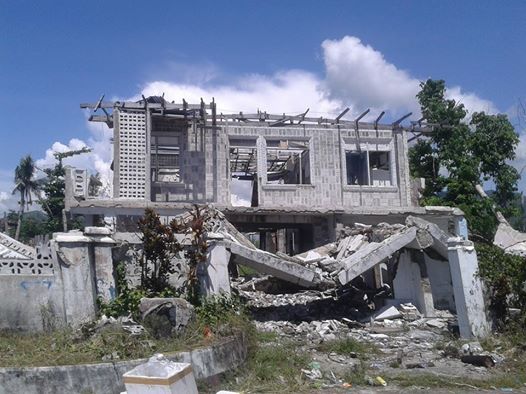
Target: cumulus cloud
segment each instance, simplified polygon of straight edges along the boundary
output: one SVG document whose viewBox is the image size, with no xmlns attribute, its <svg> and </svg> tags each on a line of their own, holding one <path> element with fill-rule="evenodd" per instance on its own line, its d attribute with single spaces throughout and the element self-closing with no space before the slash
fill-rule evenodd
<svg viewBox="0 0 526 394">
<path fill-rule="evenodd" d="M 399 69 L 384 58 L 383 54 L 370 46 L 363 44 L 358 37 L 347 36 L 340 40 L 325 40 L 322 44 L 326 73 L 325 85 L 330 97 L 342 100 L 362 110 L 368 108 L 397 111 L 417 110 L 415 96 L 418 92 L 419 80 L 412 77 L 405 71 Z"/>
<path fill-rule="evenodd" d="M 209 83 L 200 85 L 163 81 L 153 81 L 145 84 L 141 92 L 144 96 L 165 94 L 165 98 L 179 102 L 184 98 L 187 102 L 199 102 L 201 98 L 208 102 L 214 97 L 217 103 L 219 111 L 226 113 L 238 112 L 253 113 L 258 109 L 269 112 L 278 113 L 298 113 L 303 112 L 308 108 L 317 113 L 328 114 L 338 112 L 343 106 L 341 101 L 329 98 L 320 78 L 310 72 L 299 70 L 290 70 L 279 72 L 271 76 L 256 74 L 246 75 L 234 80 L 229 85 Z M 139 99 L 140 94 L 133 98 Z"/>
<path fill-rule="evenodd" d="M 10 210 L 18 210 L 18 196 L 11 193 L 14 187 L 13 181 L 14 175 L 14 171 L 0 170 L 0 212 L 4 212 Z"/>
<path fill-rule="evenodd" d="M 370 108 L 378 112 L 384 110 L 392 114 L 398 114 L 410 111 L 419 116 L 419 107 L 415 97 L 419 90 L 419 85 L 422 78 L 413 77 L 406 71 L 398 68 L 387 60 L 382 53 L 370 46 L 365 44 L 357 37 L 347 36 L 340 40 L 325 40 L 322 44 L 326 72 L 325 87 L 330 97 L 351 105 L 360 111 Z M 483 110 L 490 113 L 494 113 L 498 110 L 491 101 L 485 100 L 473 93 L 465 92 L 457 86 L 447 88 L 447 97 L 463 103 L 470 113 Z"/>
</svg>

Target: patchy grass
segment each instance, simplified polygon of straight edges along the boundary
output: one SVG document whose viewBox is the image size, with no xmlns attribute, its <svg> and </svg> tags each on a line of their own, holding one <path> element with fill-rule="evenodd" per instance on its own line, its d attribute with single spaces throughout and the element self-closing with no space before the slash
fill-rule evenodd
<svg viewBox="0 0 526 394">
<path fill-rule="evenodd" d="M 495 375 L 487 379 L 457 378 L 435 375 L 431 373 L 423 373 L 407 374 L 391 375 L 387 377 L 389 381 L 401 387 L 452 388 L 460 389 L 461 388 L 483 389 L 502 388 L 523 388 L 526 381 L 526 375 L 514 369 L 513 373 L 495 372 Z"/>
<path fill-rule="evenodd" d="M 293 392 L 301 392 L 312 387 L 312 383 L 308 381 L 302 376 L 301 369 L 309 369 L 310 358 L 305 354 L 301 354 L 296 351 L 296 346 L 291 343 L 260 343 L 249 355 L 248 359 L 244 366 L 233 372 L 226 375 L 222 385 L 222 389 L 229 389 L 241 392 L 266 392 L 270 393 Z"/>
<path fill-rule="evenodd" d="M 179 351 L 194 345 L 202 344 L 204 338 L 197 338 L 197 335 L 187 336 L 188 342 L 178 339 L 159 340 L 147 335 L 137 337 L 133 337 L 121 330 L 113 329 L 108 329 L 89 338 L 84 338 L 75 331 L 67 329 L 48 334 L 37 334 L 27 335 L 11 333 L 0 333 L 0 366 L 5 367 L 48 366 L 65 365 L 87 363 L 97 363 L 106 360 L 121 360 L 147 357 L 158 351 L 167 352 Z"/>
<path fill-rule="evenodd" d="M 91 363 L 97 363 L 105 361 L 125 360 L 150 357 L 154 353 L 169 353 L 193 349 L 220 342 L 224 338 L 240 332 L 246 335 L 249 347 L 254 346 L 255 336 L 255 329 L 253 325 L 245 314 L 234 309 L 216 311 L 209 308 L 197 311 L 197 318 L 184 332 L 168 338 L 158 338 L 153 331 L 144 333 L 139 336 L 133 336 L 119 328 L 110 326 L 103 328 L 95 334 L 88 334 L 80 330 L 65 329 L 48 333 L 41 333 L 23 334 L 12 332 L 0 332 L 0 367 L 52 366 Z M 214 314 L 221 312 L 221 319 L 214 319 Z"/>
<path fill-rule="evenodd" d="M 341 355 L 350 356 L 355 355 L 359 358 L 368 358 L 369 355 L 373 354 L 377 354 L 380 352 L 379 348 L 375 345 L 371 343 L 358 341 L 352 338 L 346 338 L 342 339 L 338 339 L 321 343 L 316 350 L 326 353 L 336 353 Z"/>
<path fill-rule="evenodd" d="M 265 332 L 257 331 L 256 336 L 256 340 L 260 343 L 269 343 L 276 342 L 279 338 L 278 334 L 274 332 Z"/>
<path fill-rule="evenodd" d="M 367 371 L 366 364 L 362 361 L 358 365 L 350 369 L 344 374 L 342 378 L 345 383 L 349 383 L 353 386 L 364 386 L 368 384 L 367 379 Z"/>
</svg>

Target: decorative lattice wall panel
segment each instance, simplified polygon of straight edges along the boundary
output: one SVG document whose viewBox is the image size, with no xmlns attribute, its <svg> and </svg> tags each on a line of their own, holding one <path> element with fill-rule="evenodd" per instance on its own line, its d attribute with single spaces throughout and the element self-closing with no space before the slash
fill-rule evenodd
<svg viewBox="0 0 526 394">
<path fill-rule="evenodd" d="M 146 118 L 144 112 L 132 112 L 134 111 L 122 112 L 119 111 L 119 119 L 118 123 L 119 127 L 118 133 L 119 143 L 119 197 L 124 198 L 145 198 L 146 194 L 146 159 L 147 153 Z"/>
</svg>

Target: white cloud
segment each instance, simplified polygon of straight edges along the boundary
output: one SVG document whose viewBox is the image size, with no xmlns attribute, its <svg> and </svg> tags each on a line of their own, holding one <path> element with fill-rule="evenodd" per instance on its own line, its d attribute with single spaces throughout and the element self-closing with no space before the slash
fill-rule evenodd
<svg viewBox="0 0 526 394">
<path fill-rule="evenodd" d="M 14 170 L 0 170 L 0 213 L 10 210 L 18 210 L 18 194 L 13 195 L 12 191 L 14 187 L 13 181 L 14 175 Z M 4 231 L 1 228 L 0 231 Z"/>
<path fill-rule="evenodd" d="M 315 74 L 300 70 L 288 70 L 269 76 L 254 74 L 242 76 L 228 85 L 218 85 L 210 83 L 200 85 L 170 82 L 166 81 L 155 81 L 147 83 L 143 88 L 141 92 L 144 96 L 165 94 L 165 98 L 171 101 L 182 102 L 183 97 L 186 101 L 198 103 L 201 98 L 208 102 L 215 98 L 220 112 L 229 113 L 242 111 L 246 113 L 254 113 L 258 109 L 269 112 L 278 113 L 300 113 L 309 108 L 314 112 L 323 114 L 336 113 L 342 108 L 342 103 L 338 100 L 329 99 L 321 81 Z M 140 94 L 133 98 L 138 99 Z"/>
<path fill-rule="evenodd" d="M 400 69 L 386 60 L 382 53 L 363 43 L 358 37 L 347 36 L 339 40 L 327 40 L 322 43 L 326 72 L 325 86 L 330 97 L 351 105 L 359 112 L 371 107 L 371 115 L 384 110 L 392 114 L 398 114 L 410 111 L 417 117 L 420 112 L 418 104 L 415 96 L 419 91 L 420 78 L 411 75 L 406 71 Z M 483 110 L 492 113 L 498 112 L 492 101 L 482 99 L 475 94 L 463 92 L 459 86 L 448 87 L 446 96 L 463 103 L 470 113 Z"/>
<path fill-rule="evenodd" d="M 359 111 L 369 108 L 379 110 L 389 110 L 397 113 L 401 111 L 418 111 L 415 96 L 418 92 L 419 80 L 412 77 L 405 71 L 399 69 L 384 58 L 383 54 L 368 45 L 364 45 L 359 38 L 347 36 L 340 40 L 327 40 L 322 43 L 326 72 L 326 79 L 325 84 L 330 97 L 338 99 L 350 104 Z"/>
<path fill-rule="evenodd" d="M 457 86 L 447 88 L 446 95 L 447 99 L 453 99 L 458 102 L 463 104 L 468 109 L 468 113 L 472 114 L 475 112 L 481 112 L 483 111 L 487 113 L 494 114 L 499 112 L 495 105 L 491 101 L 480 98 L 476 94 L 463 92 L 461 88 Z"/>
</svg>

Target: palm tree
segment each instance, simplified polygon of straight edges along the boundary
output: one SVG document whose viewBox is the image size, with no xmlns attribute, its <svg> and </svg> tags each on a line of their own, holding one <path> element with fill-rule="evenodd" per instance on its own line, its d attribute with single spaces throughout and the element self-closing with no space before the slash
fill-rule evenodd
<svg viewBox="0 0 526 394">
<path fill-rule="evenodd" d="M 19 239 L 22 218 L 25 208 L 32 204 L 32 194 L 36 192 L 38 188 L 37 182 L 33 178 L 36 169 L 35 164 L 31 156 L 27 155 L 21 159 L 19 164 L 15 170 L 15 187 L 12 193 L 14 194 L 19 191 L 20 195 L 18 221 L 15 236 L 15 240 Z"/>
</svg>

